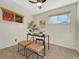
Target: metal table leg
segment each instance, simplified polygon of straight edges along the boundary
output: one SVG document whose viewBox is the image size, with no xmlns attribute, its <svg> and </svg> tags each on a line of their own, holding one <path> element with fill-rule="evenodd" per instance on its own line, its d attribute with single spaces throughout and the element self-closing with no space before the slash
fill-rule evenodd
<svg viewBox="0 0 79 59">
<path fill-rule="evenodd" d="M 46 54 L 46 50 L 45 47 L 46 49 L 45 44 L 45 35 L 44 37 L 44 57 Z"/>
<path fill-rule="evenodd" d="M 49 49 L 49 34 L 48 36 L 48 51 Z"/>
<path fill-rule="evenodd" d="M 18 53 L 19 51 L 19 43 L 18 45 Z"/>
</svg>

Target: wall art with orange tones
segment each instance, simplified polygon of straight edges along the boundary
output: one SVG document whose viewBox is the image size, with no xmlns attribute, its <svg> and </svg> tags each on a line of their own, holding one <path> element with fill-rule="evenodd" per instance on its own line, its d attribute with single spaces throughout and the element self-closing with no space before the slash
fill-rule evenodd
<svg viewBox="0 0 79 59">
<path fill-rule="evenodd" d="M 3 20 L 10 21 L 12 21 L 14 17 L 14 14 L 12 12 L 8 11 L 5 11 L 4 9 L 3 14 Z"/>
<path fill-rule="evenodd" d="M 16 13 L 11 11 L 4 8 L 0 8 L 2 9 L 2 16 L 3 20 L 8 21 L 16 22 L 19 23 L 23 23 L 23 16 L 20 15 Z"/>
</svg>

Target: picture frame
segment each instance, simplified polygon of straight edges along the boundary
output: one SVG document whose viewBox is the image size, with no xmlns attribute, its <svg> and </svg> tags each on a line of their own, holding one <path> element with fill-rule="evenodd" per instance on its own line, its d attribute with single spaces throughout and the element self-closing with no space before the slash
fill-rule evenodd
<svg viewBox="0 0 79 59">
<path fill-rule="evenodd" d="M 45 28 L 46 26 L 46 21 L 45 20 L 41 20 L 40 19 L 39 24 L 41 28 Z"/>
<path fill-rule="evenodd" d="M 25 17 L 21 15 L 9 10 L 4 8 L 1 8 L 2 12 L 2 18 L 4 21 L 8 21 L 20 23 L 23 23 L 23 18 Z"/>
</svg>

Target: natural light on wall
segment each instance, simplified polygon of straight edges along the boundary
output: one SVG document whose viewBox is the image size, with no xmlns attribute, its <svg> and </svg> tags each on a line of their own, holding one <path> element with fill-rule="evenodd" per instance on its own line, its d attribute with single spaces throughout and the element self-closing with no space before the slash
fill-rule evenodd
<svg viewBox="0 0 79 59">
<path fill-rule="evenodd" d="M 65 14 L 62 14 L 54 16 L 50 16 L 48 22 L 48 24 L 61 24 L 70 23 L 70 18 L 69 13 Z"/>
</svg>

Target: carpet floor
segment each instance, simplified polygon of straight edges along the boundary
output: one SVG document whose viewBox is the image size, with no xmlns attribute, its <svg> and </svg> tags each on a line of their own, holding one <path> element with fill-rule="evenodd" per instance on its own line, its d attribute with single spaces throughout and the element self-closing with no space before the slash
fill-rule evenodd
<svg viewBox="0 0 79 59">
<path fill-rule="evenodd" d="M 50 45 L 50 50 L 46 49 L 46 57 L 45 55 L 44 59 L 79 59 L 79 53 L 78 53 L 74 50 L 62 47 L 55 45 Z M 18 45 L 14 46 L 0 50 L 0 59 L 27 59 L 19 53 L 17 51 L 17 46 Z M 36 55 L 34 54 L 29 58 L 32 59 L 36 59 Z M 40 56 L 38 59 L 42 59 Z"/>
</svg>

